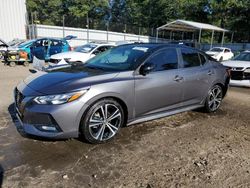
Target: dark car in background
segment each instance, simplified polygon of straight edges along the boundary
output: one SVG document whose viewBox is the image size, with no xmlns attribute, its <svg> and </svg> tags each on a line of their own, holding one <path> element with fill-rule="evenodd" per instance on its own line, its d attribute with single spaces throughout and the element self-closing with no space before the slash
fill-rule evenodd
<svg viewBox="0 0 250 188">
<path fill-rule="evenodd" d="M 32 75 L 20 83 L 14 90 L 15 96 L 15 104 L 18 118 L 24 130 L 27 134 L 50 138 L 66 138 L 77 137 L 81 134 L 88 141 L 92 143 L 102 143 L 114 137 L 122 126 L 138 123 L 155 119 L 198 108 L 203 108 L 208 112 L 214 112 L 219 108 L 223 98 L 227 91 L 229 80 L 229 73 L 226 67 L 219 63 L 214 61 L 206 54 L 198 50 L 181 45 L 161 44 L 152 44 L 131 44 L 119 46 L 106 51 L 87 61 L 86 64 L 67 65 L 47 72 L 40 72 Z"/>
</svg>

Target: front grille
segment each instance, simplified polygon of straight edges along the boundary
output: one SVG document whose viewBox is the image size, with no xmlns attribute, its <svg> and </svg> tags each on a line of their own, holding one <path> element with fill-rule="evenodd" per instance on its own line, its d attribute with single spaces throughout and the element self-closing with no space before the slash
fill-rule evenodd
<svg viewBox="0 0 250 188">
<path fill-rule="evenodd" d="M 52 59 L 51 57 L 50 62 L 51 63 L 57 64 L 62 60 L 60 59 Z"/>
<path fill-rule="evenodd" d="M 231 79 L 234 80 L 243 80 L 244 78 L 243 71 L 231 71 Z"/>
</svg>

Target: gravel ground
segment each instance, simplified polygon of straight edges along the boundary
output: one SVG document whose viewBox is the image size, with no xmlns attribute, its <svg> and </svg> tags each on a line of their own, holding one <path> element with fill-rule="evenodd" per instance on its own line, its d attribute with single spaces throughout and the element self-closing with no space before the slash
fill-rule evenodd
<svg viewBox="0 0 250 188">
<path fill-rule="evenodd" d="M 250 187 L 250 88 L 230 88 L 228 93 L 221 107 L 216 113 L 210 114 L 195 111 L 183 113 L 158 120 L 123 128 L 113 141 L 100 145 L 92 145 L 76 139 L 57 141 L 36 140 L 23 136 L 17 130 L 10 115 L 13 111 L 12 98 L 12 90 L 18 82 L 29 74 L 29 69 L 22 66 L 13 68 L 0 64 L 0 89 L 1 93 L 0 110 L 0 187 L 27 187 L 143 187 L 147 188 L 162 187 Z"/>
</svg>

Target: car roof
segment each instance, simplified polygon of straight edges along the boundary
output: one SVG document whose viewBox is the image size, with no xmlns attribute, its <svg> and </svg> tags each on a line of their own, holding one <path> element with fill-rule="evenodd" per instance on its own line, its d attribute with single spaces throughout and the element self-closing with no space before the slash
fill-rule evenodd
<svg viewBox="0 0 250 188">
<path fill-rule="evenodd" d="M 222 47 L 214 47 L 211 49 L 215 48 L 224 49 L 232 50 L 230 48 Z"/>
<path fill-rule="evenodd" d="M 101 46 L 105 45 L 112 46 L 116 46 L 113 44 L 100 42 L 90 42 L 85 44 L 93 44 L 97 46 Z"/>
<path fill-rule="evenodd" d="M 165 43 L 132 43 L 128 44 L 120 45 L 122 46 L 133 46 L 138 47 L 136 46 L 141 47 L 150 47 L 152 49 L 158 49 L 166 47 L 182 48 L 193 49 L 200 51 L 199 49 L 196 49 L 189 46 L 183 45 L 185 44 L 181 44 Z"/>
</svg>

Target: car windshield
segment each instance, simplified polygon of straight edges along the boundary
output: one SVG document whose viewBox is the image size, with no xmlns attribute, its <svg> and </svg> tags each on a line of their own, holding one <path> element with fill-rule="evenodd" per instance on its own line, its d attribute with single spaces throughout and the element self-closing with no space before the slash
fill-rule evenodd
<svg viewBox="0 0 250 188">
<path fill-rule="evenodd" d="M 84 53 L 88 53 L 92 51 L 93 49 L 97 47 L 97 45 L 95 44 L 87 44 L 85 45 L 79 46 L 74 49 L 74 51 Z"/>
<path fill-rule="evenodd" d="M 250 52 L 245 52 L 241 53 L 234 58 L 234 60 L 241 61 L 249 61 L 250 63 Z"/>
<path fill-rule="evenodd" d="M 214 52 L 222 52 L 224 50 L 220 48 L 213 48 L 209 51 Z"/>
<path fill-rule="evenodd" d="M 144 57 L 148 51 L 154 47 L 151 45 L 123 45 L 106 51 L 87 61 L 85 65 L 85 67 L 96 69 L 99 69 L 109 71 L 121 71 L 132 70 L 139 65 L 137 64 L 140 63 L 140 59 Z"/>
</svg>

